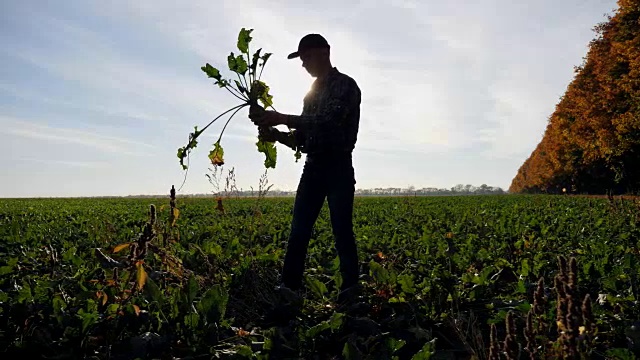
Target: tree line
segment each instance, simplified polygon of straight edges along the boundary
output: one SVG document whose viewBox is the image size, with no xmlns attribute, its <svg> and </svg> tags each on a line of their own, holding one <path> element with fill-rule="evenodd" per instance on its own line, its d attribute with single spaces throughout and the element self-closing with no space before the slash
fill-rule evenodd
<svg viewBox="0 0 640 360">
<path fill-rule="evenodd" d="M 589 50 L 582 64 L 574 69 L 575 76 L 549 118 L 543 138 L 519 169 L 508 191 L 516 193 L 564 193 L 613 194 L 636 193 L 640 187 L 640 0 L 619 0 L 617 12 L 595 27 L 596 36 L 589 44 Z"/>
</svg>

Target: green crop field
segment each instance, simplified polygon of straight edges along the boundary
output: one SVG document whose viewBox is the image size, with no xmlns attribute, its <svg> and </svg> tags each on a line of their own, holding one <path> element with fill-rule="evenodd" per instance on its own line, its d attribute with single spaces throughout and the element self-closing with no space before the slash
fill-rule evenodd
<svg viewBox="0 0 640 360">
<path fill-rule="evenodd" d="M 360 259 L 365 302 L 352 312 L 337 312 L 333 305 L 340 278 L 327 207 L 323 209 L 313 231 L 307 262 L 305 297 L 301 312 L 285 323 L 268 323 L 262 318 L 272 303 L 292 217 L 293 198 L 222 198 L 222 207 L 212 198 L 177 198 L 174 212 L 168 198 L 66 199 L 0 199 L 0 349 L 11 357 L 33 355 L 57 359 L 200 358 L 274 359 L 285 358 L 409 359 L 500 358 L 539 358 L 562 353 L 573 358 L 631 358 L 640 346 L 638 293 L 640 221 L 640 201 L 554 196 L 506 195 L 502 196 L 416 197 L 357 197 L 353 219 Z"/>
</svg>

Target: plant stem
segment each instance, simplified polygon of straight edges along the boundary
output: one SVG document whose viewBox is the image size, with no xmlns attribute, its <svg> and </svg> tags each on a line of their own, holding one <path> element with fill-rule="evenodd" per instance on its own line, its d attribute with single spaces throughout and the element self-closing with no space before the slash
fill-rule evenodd
<svg viewBox="0 0 640 360">
<path fill-rule="evenodd" d="M 246 100 L 248 101 L 249 88 L 248 87 L 246 79 L 244 75 L 241 77 L 239 73 L 236 73 L 237 76 L 240 84 L 245 87 L 245 91 L 247 92 L 245 99 Z M 244 83 L 243 81 L 244 78 Z M 244 96 L 244 93 L 243 94 Z"/>
<path fill-rule="evenodd" d="M 229 118 L 225 124 L 221 132 L 217 141 L 219 143 L 226 128 L 231 119 L 233 118 L 238 111 L 242 109 L 242 107 L 249 105 L 247 104 L 243 104 L 243 106 L 236 109 L 236 110 Z"/>
<path fill-rule="evenodd" d="M 263 61 L 260 71 L 258 78 L 259 81 L 261 79 L 262 71 L 263 71 L 266 64 L 266 62 L 268 59 L 267 57 L 267 60 L 263 60 Z"/>
<path fill-rule="evenodd" d="M 231 94 L 237 98 L 242 101 L 248 101 L 248 98 L 243 95 L 245 94 L 243 94 L 234 88 L 230 85 L 224 87 L 231 93 Z M 233 92 L 232 90 L 234 90 L 239 93 L 239 95 Z"/>
<path fill-rule="evenodd" d="M 203 132 L 212 124 L 218 119 L 228 113 L 234 110 L 238 110 L 244 107 L 249 105 L 248 102 L 245 102 L 245 103 L 235 106 L 219 115 L 208 124 L 199 132 L 198 136 Z"/>
<path fill-rule="evenodd" d="M 251 78 L 251 58 L 250 54 L 251 54 L 250 48 L 251 47 L 247 46 L 247 51 L 246 55 L 247 59 L 247 64 L 249 64 L 249 81 L 252 85 L 253 83 L 253 82 Z M 247 91 L 251 90 L 249 89 L 251 88 L 247 87 Z M 245 77 L 245 82 L 247 81 Z"/>
</svg>

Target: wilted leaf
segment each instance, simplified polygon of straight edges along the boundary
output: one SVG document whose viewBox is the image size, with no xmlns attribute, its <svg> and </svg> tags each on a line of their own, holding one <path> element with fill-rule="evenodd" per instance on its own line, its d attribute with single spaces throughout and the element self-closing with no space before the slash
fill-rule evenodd
<svg viewBox="0 0 640 360">
<path fill-rule="evenodd" d="M 113 252 L 114 253 L 116 253 L 122 250 L 129 248 L 129 247 L 131 243 L 123 243 L 125 244 L 121 244 L 114 247 Z"/>
<path fill-rule="evenodd" d="M 139 316 L 141 310 L 140 309 L 138 305 L 133 304 L 132 306 L 137 317 L 138 316 Z"/>
<path fill-rule="evenodd" d="M 241 328 L 239 328 L 238 330 L 237 328 L 236 335 L 242 337 L 243 337 L 247 336 L 251 334 L 250 332 L 245 330 Z"/>
<path fill-rule="evenodd" d="M 222 213 L 224 213 L 224 207 L 222 202 L 222 198 L 218 197 L 217 200 L 217 210 L 221 212 Z"/>
<path fill-rule="evenodd" d="M 210 151 L 209 156 L 208 156 L 214 166 L 219 166 L 224 165 L 223 154 L 224 156 L 224 151 L 219 142 L 215 142 L 217 143 L 214 143 L 214 149 Z"/>
<path fill-rule="evenodd" d="M 136 262 L 137 272 L 136 279 L 138 290 L 142 290 L 147 280 L 147 274 L 145 270 L 144 271 L 143 262 L 141 261 Z"/>
<path fill-rule="evenodd" d="M 96 294 L 96 296 L 100 301 L 102 305 L 105 305 L 108 300 L 108 297 L 106 293 L 102 291 L 97 291 Z"/>
<path fill-rule="evenodd" d="M 172 214 L 173 218 L 171 226 L 175 226 L 176 222 L 179 217 L 180 212 L 179 209 L 174 207 L 172 210 Z"/>
</svg>

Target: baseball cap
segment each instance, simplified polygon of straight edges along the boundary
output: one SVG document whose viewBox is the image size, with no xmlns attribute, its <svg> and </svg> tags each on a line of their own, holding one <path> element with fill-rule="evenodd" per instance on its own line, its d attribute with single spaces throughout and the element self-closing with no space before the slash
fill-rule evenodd
<svg viewBox="0 0 640 360">
<path fill-rule="evenodd" d="M 319 34 L 308 34 L 303 37 L 300 41 L 298 46 L 298 50 L 288 55 L 288 59 L 292 59 L 300 56 L 300 53 L 313 48 L 330 48 L 329 44 L 325 38 Z"/>
</svg>

